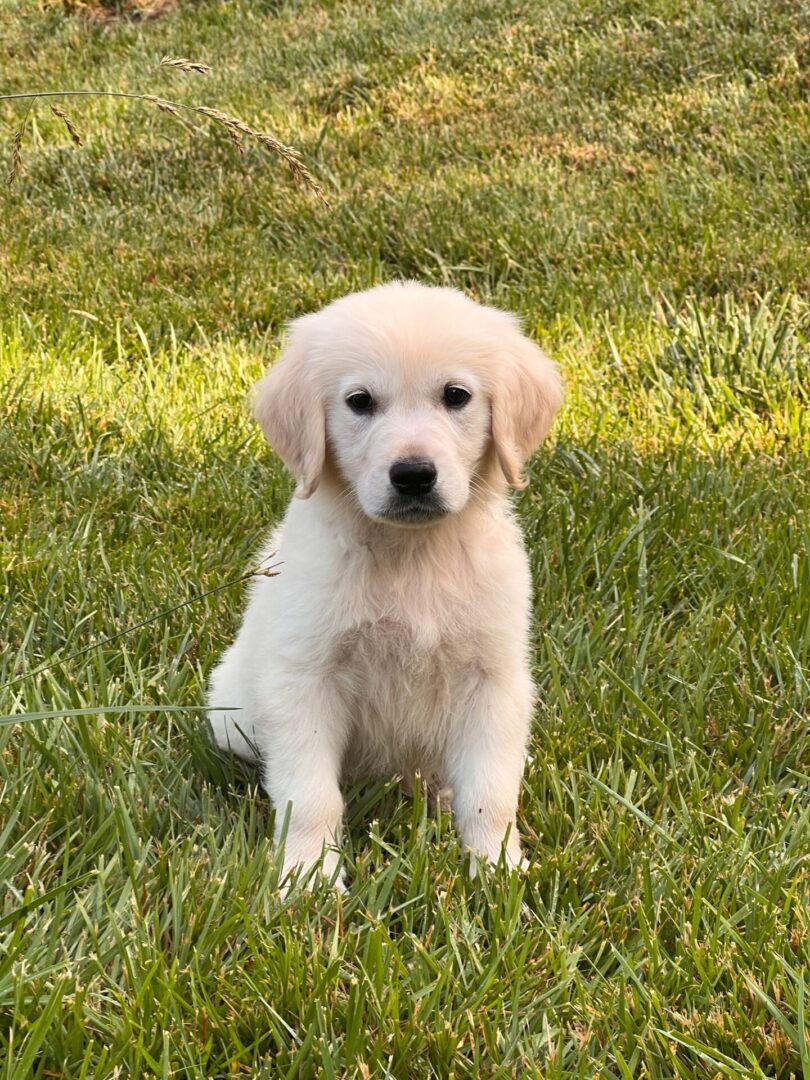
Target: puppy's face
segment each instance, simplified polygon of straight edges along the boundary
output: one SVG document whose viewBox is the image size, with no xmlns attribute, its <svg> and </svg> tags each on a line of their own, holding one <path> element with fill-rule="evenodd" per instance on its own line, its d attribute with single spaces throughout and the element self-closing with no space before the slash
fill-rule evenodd
<svg viewBox="0 0 810 1080">
<path fill-rule="evenodd" d="M 469 500 L 474 474 L 489 442 L 490 404 L 474 371 L 457 360 L 439 355 L 427 364 L 415 364 L 409 356 L 394 352 L 375 361 L 346 368 L 330 396 L 326 414 L 327 440 L 340 473 L 367 517 L 401 526 L 427 525 L 449 513 L 459 512 Z"/>
<path fill-rule="evenodd" d="M 320 312 L 298 319 L 291 327 L 291 342 L 283 357 L 259 385 L 255 413 L 267 437 L 299 481 L 298 496 L 307 497 L 317 488 L 327 458 L 364 513 L 374 520 L 405 527 L 428 525 L 465 508 L 477 486 L 485 482 L 479 468 L 489 449 L 493 448 L 505 480 L 521 487 L 520 467 L 546 434 L 562 397 L 558 370 L 521 332 L 512 316 L 476 303 L 454 290 L 396 282 L 341 299 Z"/>
</svg>

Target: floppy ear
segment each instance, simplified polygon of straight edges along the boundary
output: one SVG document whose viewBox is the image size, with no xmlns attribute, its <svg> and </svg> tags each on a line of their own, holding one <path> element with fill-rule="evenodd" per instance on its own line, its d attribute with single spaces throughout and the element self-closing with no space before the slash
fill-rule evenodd
<svg viewBox="0 0 810 1080">
<path fill-rule="evenodd" d="M 325 458 L 325 414 L 324 407 L 309 360 L 309 335 L 302 319 L 291 325 L 289 345 L 280 359 L 255 387 L 254 414 L 266 438 L 298 482 L 296 497 L 308 498 L 316 489 L 320 480 Z"/>
<path fill-rule="evenodd" d="M 563 399 L 562 381 L 556 365 L 513 324 L 507 332 L 497 356 L 498 365 L 492 392 L 492 436 L 499 464 L 508 483 L 514 488 L 524 488 L 526 483 L 521 476 L 522 467 L 546 436 Z"/>
</svg>

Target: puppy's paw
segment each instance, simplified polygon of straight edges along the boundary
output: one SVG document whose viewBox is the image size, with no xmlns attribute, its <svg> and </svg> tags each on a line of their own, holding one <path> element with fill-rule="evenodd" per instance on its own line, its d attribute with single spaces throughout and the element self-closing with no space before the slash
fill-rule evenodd
<svg viewBox="0 0 810 1080">
<path fill-rule="evenodd" d="M 493 869 L 497 866 L 496 862 L 481 855 L 480 853 L 471 851 L 468 867 L 470 880 L 475 880 L 480 870 Z M 529 861 L 524 856 L 516 862 L 507 859 L 505 864 L 510 872 L 525 873 L 529 868 Z"/>
<path fill-rule="evenodd" d="M 524 872 L 528 869 L 529 864 L 522 852 L 519 841 L 516 836 L 510 834 L 505 845 L 502 838 L 474 848 L 469 848 L 469 861 L 468 865 L 470 878 L 474 879 L 477 875 L 479 866 L 496 866 L 502 858 L 509 869 Z"/>
<path fill-rule="evenodd" d="M 348 891 L 348 887 L 345 869 L 340 865 L 340 854 L 333 849 L 326 849 L 314 857 L 308 858 L 301 853 L 291 858 L 285 854 L 281 877 L 280 888 L 282 897 L 286 898 L 296 889 L 313 891 L 326 882 L 339 893 L 344 894 Z"/>
</svg>

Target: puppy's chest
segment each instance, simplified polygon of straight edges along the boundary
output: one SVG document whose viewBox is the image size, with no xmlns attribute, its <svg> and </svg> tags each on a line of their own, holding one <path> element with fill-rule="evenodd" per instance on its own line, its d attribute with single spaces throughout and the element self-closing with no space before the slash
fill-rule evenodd
<svg viewBox="0 0 810 1080">
<path fill-rule="evenodd" d="M 405 673 L 411 679 L 421 676 L 429 678 L 447 675 L 473 661 L 478 654 L 478 642 L 474 633 L 463 635 L 434 626 L 415 626 L 384 615 L 378 619 L 362 622 L 345 630 L 336 637 L 332 652 L 332 662 L 335 667 L 346 672 L 368 673 L 378 678 Z"/>
<path fill-rule="evenodd" d="M 480 590 L 455 587 L 450 570 L 443 582 L 434 576 L 411 574 L 379 580 L 370 574 L 359 589 L 351 589 L 342 602 L 337 645 L 356 654 L 359 659 L 393 661 L 399 658 L 410 667 L 420 667 L 441 655 L 450 658 L 467 655 L 473 650 L 479 634 L 481 617 Z M 477 591 L 479 603 L 474 602 Z"/>
<path fill-rule="evenodd" d="M 367 699 L 379 696 L 384 699 L 423 698 L 426 703 L 451 692 L 452 685 L 480 658 L 481 644 L 473 607 L 468 600 L 438 588 L 426 591 L 417 584 L 393 582 L 385 589 L 370 589 L 345 608 L 342 626 L 332 644 L 331 666 L 350 691 L 359 692 Z"/>
<path fill-rule="evenodd" d="M 386 769 L 405 772 L 416 767 L 431 769 L 437 746 L 443 741 L 460 689 L 479 666 L 476 643 L 472 640 L 453 637 L 430 639 L 393 619 L 382 618 L 374 622 L 359 625 L 342 636 L 333 653 L 332 673 L 353 725 L 351 758 L 363 762 L 369 760 Z"/>
<path fill-rule="evenodd" d="M 330 663 L 333 673 L 344 679 L 348 687 L 364 686 L 364 695 L 391 695 L 395 697 L 421 695 L 428 699 L 443 692 L 471 666 L 480 662 L 486 630 L 489 590 L 465 552 L 459 552 L 456 558 L 432 559 L 425 552 L 421 558 L 386 560 L 382 554 L 367 549 L 353 552 L 332 597 L 338 617 L 333 625 Z"/>
<path fill-rule="evenodd" d="M 493 594 L 468 559 L 445 560 L 441 569 L 422 561 L 404 565 L 376 564 L 357 575 L 347 573 L 344 590 L 337 588 L 333 597 L 341 612 L 330 645 L 329 674 L 351 722 L 350 748 L 346 759 L 353 769 L 410 772 L 414 767 L 433 772 L 461 701 L 485 664 Z"/>
</svg>

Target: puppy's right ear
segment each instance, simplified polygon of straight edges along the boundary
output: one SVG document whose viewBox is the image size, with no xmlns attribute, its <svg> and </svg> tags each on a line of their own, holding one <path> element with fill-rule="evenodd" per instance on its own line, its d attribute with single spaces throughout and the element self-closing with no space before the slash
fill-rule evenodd
<svg viewBox="0 0 810 1080">
<path fill-rule="evenodd" d="M 277 452 L 297 481 L 296 497 L 307 498 L 316 490 L 321 477 L 325 456 L 325 414 L 324 405 L 309 362 L 310 334 L 306 316 L 290 326 L 288 346 L 280 359 L 255 387 L 254 414 L 269 444 Z"/>
</svg>

